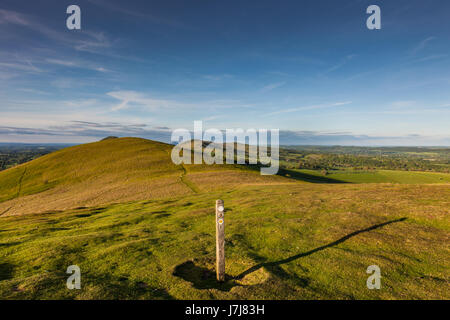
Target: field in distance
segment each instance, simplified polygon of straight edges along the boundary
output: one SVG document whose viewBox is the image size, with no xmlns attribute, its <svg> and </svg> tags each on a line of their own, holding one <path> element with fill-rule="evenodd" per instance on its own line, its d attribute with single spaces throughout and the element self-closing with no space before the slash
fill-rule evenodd
<svg viewBox="0 0 450 320">
<path fill-rule="evenodd" d="M 412 184 L 423 184 L 446 183 L 450 183 L 450 174 L 446 173 L 434 172 L 406 171 L 396 170 L 336 170 L 328 171 L 325 173 L 319 170 L 297 169 L 293 169 L 292 171 L 313 176 L 310 179 L 319 178 L 325 178 L 338 183 L 389 183 Z"/>
<path fill-rule="evenodd" d="M 350 178 L 317 172 L 284 168 L 278 177 L 262 177 L 257 170 L 240 166 L 174 166 L 170 160 L 170 145 L 139 139 L 116 139 L 64 149 L 10 169 L 0 172 L 0 224 L 0 298 L 5 299 L 450 299 L 449 279 L 450 251 L 447 245 L 450 239 L 450 190 L 446 173 L 436 173 L 445 179 L 417 181 L 419 172 L 394 171 L 387 182 L 405 182 L 405 174 L 410 176 L 408 183 L 341 183 Z M 215 245 L 214 204 L 219 197 L 225 201 L 226 247 L 226 282 L 220 285 L 214 280 Z M 68 290 L 66 286 L 66 268 L 71 265 L 79 265 L 82 275 L 82 290 Z M 381 290 L 370 290 L 366 288 L 367 267 L 375 264 L 381 268 Z M 390 170 L 377 173 L 389 176 Z"/>
</svg>

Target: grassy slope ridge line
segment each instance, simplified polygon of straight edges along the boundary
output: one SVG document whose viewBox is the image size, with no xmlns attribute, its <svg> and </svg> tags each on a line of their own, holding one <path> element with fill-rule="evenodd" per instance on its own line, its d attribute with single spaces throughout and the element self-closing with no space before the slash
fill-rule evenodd
<svg viewBox="0 0 450 320">
<path fill-rule="evenodd" d="M 0 213 L 11 215 L 45 212 L 51 210 L 63 210 L 85 206 L 94 206 L 120 202 L 173 197 L 202 191 L 208 191 L 216 185 L 219 177 L 224 180 L 220 187 L 234 187 L 242 183 L 263 183 L 283 179 L 279 177 L 261 177 L 258 172 L 239 166 L 212 166 L 200 165 L 176 166 L 170 159 L 172 145 L 139 138 L 120 138 L 80 145 L 63 149 L 10 169 L 0 172 Z"/>
</svg>

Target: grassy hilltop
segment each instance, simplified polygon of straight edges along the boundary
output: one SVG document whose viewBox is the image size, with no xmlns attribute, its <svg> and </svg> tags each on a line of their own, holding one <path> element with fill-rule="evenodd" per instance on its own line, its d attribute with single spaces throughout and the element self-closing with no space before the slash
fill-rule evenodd
<svg viewBox="0 0 450 320">
<path fill-rule="evenodd" d="M 435 184 L 424 183 L 408 176 L 412 183 L 346 183 L 338 177 L 322 176 L 302 170 L 283 170 L 280 176 L 260 176 L 259 171 L 236 165 L 209 166 L 203 165 L 174 165 L 170 159 L 171 145 L 136 138 L 120 138 L 67 148 L 10 169 L 0 172 L 0 299 L 284 299 L 450 299 L 448 271 L 450 267 L 449 233 L 450 193 L 447 174 L 441 173 Z M 214 203 L 221 197 L 226 203 L 226 283 L 217 284 L 214 273 L 215 246 Z M 366 286 L 366 268 L 374 263 L 381 268 L 382 286 L 381 290 L 368 290 Z M 81 290 L 66 289 L 67 266 L 77 264 L 82 271 Z M 382 171 L 396 182 L 406 182 L 396 171 Z"/>
<path fill-rule="evenodd" d="M 218 165 L 214 166 L 188 165 L 177 166 L 172 163 L 170 155 L 173 145 L 137 138 L 120 138 L 66 148 L 41 157 L 35 160 L 4 171 L 0 172 L 0 216 L 44 212 L 50 210 L 62 210 L 82 206 L 93 206 L 118 202 L 171 197 L 186 195 L 217 188 L 229 188 L 240 184 L 266 182 L 289 181 L 280 177 L 262 178 L 257 171 L 248 169 L 242 166 Z"/>
</svg>

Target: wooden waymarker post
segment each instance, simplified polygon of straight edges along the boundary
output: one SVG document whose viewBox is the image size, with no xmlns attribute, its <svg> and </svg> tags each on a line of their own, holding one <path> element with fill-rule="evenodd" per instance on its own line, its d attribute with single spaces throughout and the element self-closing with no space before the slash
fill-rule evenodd
<svg viewBox="0 0 450 320">
<path fill-rule="evenodd" d="M 225 243 L 224 228 L 225 230 L 224 217 L 224 204 L 223 200 L 216 200 L 216 268 L 217 280 L 221 282 L 225 281 L 225 253 L 224 249 Z"/>
</svg>

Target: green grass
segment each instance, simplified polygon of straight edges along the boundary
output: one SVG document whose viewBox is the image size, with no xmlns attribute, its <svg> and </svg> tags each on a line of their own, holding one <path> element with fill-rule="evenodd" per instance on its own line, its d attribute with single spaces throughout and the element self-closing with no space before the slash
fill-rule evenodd
<svg viewBox="0 0 450 320">
<path fill-rule="evenodd" d="M 299 170 L 291 170 L 294 171 L 318 177 L 323 177 L 341 182 L 354 183 L 389 183 L 412 184 L 422 184 L 445 183 L 450 183 L 450 174 L 445 173 L 425 172 L 408 171 L 386 170 L 361 171 L 359 170 L 340 170 L 330 171 L 327 175 L 323 175 L 321 171 L 301 169 Z"/>
<path fill-rule="evenodd" d="M 295 186 L 252 186 L 225 193 L 198 194 L 163 200 L 131 202 L 107 206 L 39 214 L 1 218 L 0 243 L 0 297 L 5 299 L 294 299 L 449 299 L 448 273 L 450 257 L 449 247 L 443 245 L 450 232 L 448 201 L 450 194 L 445 186 L 419 186 L 353 185 L 299 184 Z M 214 204 L 217 198 L 224 198 L 226 206 L 226 271 L 229 280 L 220 286 L 214 278 L 215 241 Z M 73 264 L 80 266 L 82 273 L 82 290 L 66 289 L 66 268 Z M 382 290 L 366 289 L 366 268 L 373 264 L 380 266 L 382 273 Z"/>
<path fill-rule="evenodd" d="M 65 149 L 0 173 L 1 214 L 0 221 L 0 298 L 5 299 L 450 299 L 448 271 L 450 267 L 450 252 L 447 245 L 450 232 L 450 187 L 443 183 L 429 184 L 435 175 L 424 174 L 419 182 L 417 173 L 379 171 L 377 176 L 387 174 L 395 183 L 355 183 L 369 182 L 367 176 L 353 183 L 337 183 L 358 175 L 343 172 L 341 176 L 320 176 L 315 172 L 281 171 L 286 177 L 261 177 L 258 171 L 238 166 L 206 166 L 198 165 L 174 166 L 169 159 L 170 146 L 141 139 L 112 139 L 111 140 Z M 226 264 L 227 281 L 219 285 L 215 280 L 215 233 L 214 204 L 218 198 L 225 200 Z M 374 263 L 382 269 L 382 290 L 369 290 L 366 286 L 366 268 Z M 79 265 L 82 273 L 82 290 L 67 290 L 65 269 L 71 265 Z"/>
</svg>

